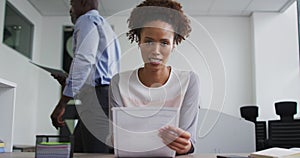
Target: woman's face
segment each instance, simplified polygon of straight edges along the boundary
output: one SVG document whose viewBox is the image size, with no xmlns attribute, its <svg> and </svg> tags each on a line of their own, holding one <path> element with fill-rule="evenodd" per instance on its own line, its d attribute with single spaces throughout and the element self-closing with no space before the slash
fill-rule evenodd
<svg viewBox="0 0 300 158">
<path fill-rule="evenodd" d="M 174 46 L 173 42 L 174 38 L 174 31 L 173 27 L 169 24 L 165 22 L 158 20 L 154 21 L 152 21 L 145 24 L 144 27 L 141 31 L 140 39 L 139 44 L 141 50 L 142 56 L 144 63 L 145 68 L 157 69 L 164 68 L 170 54 Z"/>
</svg>

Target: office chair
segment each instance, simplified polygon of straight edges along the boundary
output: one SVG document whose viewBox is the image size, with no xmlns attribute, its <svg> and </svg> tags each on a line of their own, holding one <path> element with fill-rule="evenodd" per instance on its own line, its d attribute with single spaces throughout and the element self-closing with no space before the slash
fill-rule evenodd
<svg viewBox="0 0 300 158">
<path fill-rule="evenodd" d="M 280 120 L 269 120 L 268 123 L 268 129 L 269 135 L 268 146 L 271 147 L 280 147 L 287 148 L 296 147 L 300 147 L 300 120 L 298 119 L 294 119 L 294 116 L 297 112 L 297 102 L 293 101 L 282 101 L 280 102 L 276 102 L 275 105 L 276 114 L 280 116 Z"/>
<path fill-rule="evenodd" d="M 290 121 L 294 120 L 294 117 L 293 117 L 297 112 L 297 102 L 291 101 L 284 101 L 280 102 L 276 102 L 275 105 L 276 114 L 279 115 L 281 120 L 284 121 Z"/>
<path fill-rule="evenodd" d="M 256 144 L 256 151 L 262 150 L 267 148 L 267 137 L 266 133 L 267 133 L 266 125 L 266 121 L 256 121 L 255 124 L 255 128 Z"/>
<path fill-rule="evenodd" d="M 240 108 L 240 112 L 242 117 L 247 120 L 254 123 L 255 124 L 255 128 L 256 144 L 256 149 L 257 151 L 262 150 L 267 148 L 266 143 L 266 122 L 264 121 L 257 121 L 258 113 L 258 106 L 244 106 Z"/>
<path fill-rule="evenodd" d="M 270 147 L 280 147 L 285 148 L 300 147 L 300 120 L 285 121 L 279 120 L 269 120 L 268 123 L 268 130 L 269 134 L 268 145 Z"/>
</svg>

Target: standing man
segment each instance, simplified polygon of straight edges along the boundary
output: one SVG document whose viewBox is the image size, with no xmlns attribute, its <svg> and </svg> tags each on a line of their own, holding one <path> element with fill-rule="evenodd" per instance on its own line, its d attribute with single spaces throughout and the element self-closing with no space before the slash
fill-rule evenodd
<svg viewBox="0 0 300 158">
<path fill-rule="evenodd" d="M 98 6 L 98 0 L 70 0 L 71 5 L 70 14 L 73 25 L 74 23 L 73 46 L 74 59 L 73 58 L 68 77 L 52 75 L 64 88 L 63 93 L 51 116 L 53 126 L 57 128 L 65 125 L 62 117 L 65 111 L 65 107 L 70 99 L 78 98 L 81 102 L 81 104 L 76 106 L 80 118 L 75 128 L 74 134 L 75 136 L 75 152 L 91 152 L 104 153 L 108 152 L 108 148 L 105 144 L 105 140 L 108 133 L 108 88 L 112 76 L 119 71 L 119 67 L 120 49 L 118 41 L 111 27 L 102 16 L 100 16 L 97 10 Z"/>
</svg>

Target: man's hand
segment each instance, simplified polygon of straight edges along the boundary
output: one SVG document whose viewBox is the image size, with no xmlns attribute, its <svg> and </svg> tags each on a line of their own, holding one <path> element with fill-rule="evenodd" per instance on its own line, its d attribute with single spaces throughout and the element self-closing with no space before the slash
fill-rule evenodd
<svg viewBox="0 0 300 158">
<path fill-rule="evenodd" d="M 57 130 L 59 126 L 60 127 L 61 127 L 65 125 L 65 123 L 62 117 L 64 115 L 65 111 L 65 106 L 66 106 L 68 102 L 71 98 L 66 96 L 62 96 L 59 102 L 56 106 L 51 115 L 52 124 Z"/>
<path fill-rule="evenodd" d="M 65 125 L 65 123 L 62 119 L 62 117 L 65 111 L 65 106 L 63 106 L 59 104 L 57 105 L 56 106 L 51 115 L 52 124 L 57 130 L 59 126 L 60 127 L 61 127 Z"/>
<path fill-rule="evenodd" d="M 190 141 L 191 135 L 190 133 L 179 128 L 178 128 L 171 126 L 167 126 L 162 128 L 159 130 L 159 135 L 162 139 L 164 144 L 165 144 L 170 148 L 176 151 L 177 154 L 184 154 L 188 152 L 191 148 L 192 146 Z"/>
<path fill-rule="evenodd" d="M 55 74 L 51 74 L 51 76 L 52 76 L 59 82 L 62 87 L 66 86 L 65 85 L 66 79 L 68 76 L 68 74 L 66 73 L 63 75 Z"/>
</svg>

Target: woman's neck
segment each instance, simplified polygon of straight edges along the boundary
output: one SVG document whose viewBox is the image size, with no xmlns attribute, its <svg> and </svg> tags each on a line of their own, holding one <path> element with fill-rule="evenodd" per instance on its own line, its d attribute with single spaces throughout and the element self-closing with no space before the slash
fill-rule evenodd
<svg viewBox="0 0 300 158">
<path fill-rule="evenodd" d="M 139 79 L 145 86 L 150 87 L 160 87 L 165 84 L 168 80 L 170 75 L 171 69 L 171 67 L 168 67 L 166 66 L 162 69 L 160 69 L 156 71 L 150 70 L 144 67 L 144 68 L 139 69 L 138 74 Z"/>
</svg>

